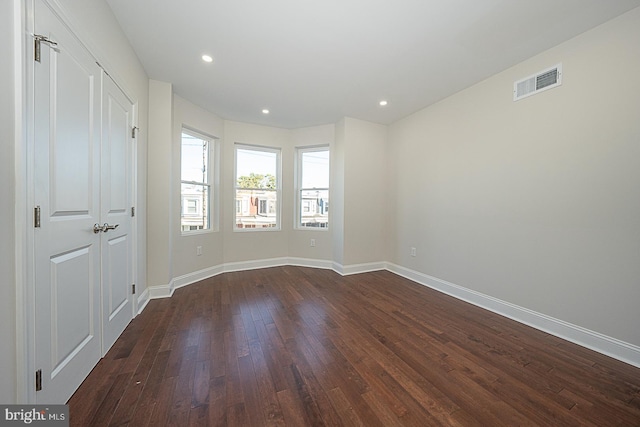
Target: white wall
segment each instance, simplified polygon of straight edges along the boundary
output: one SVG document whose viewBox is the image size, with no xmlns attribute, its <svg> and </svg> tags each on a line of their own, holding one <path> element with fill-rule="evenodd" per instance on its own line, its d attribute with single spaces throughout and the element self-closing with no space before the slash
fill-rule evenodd
<svg viewBox="0 0 640 427">
<path fill-rule="evenodd" d="M 239 143 L 263 146 L 281 149 L 282 172 L 283 176 L 288 176 L 293 173 L 293 151 L 290 131 L 286 129 L 276 128 L 230 121 L 225 121 L 225 127 L 222 148 L 222 156 L 224 165 L 222 183 L 222 195 L 223 221 L 221 225 L 224 241 L 224 263 L 285 257 L 289 255 L 288 245 L 293 217 L 293 203 L 292 199 L 293 191 L 289 186 L 283 186 L 282 191 L 281 214 L 281 230 L 251 231 L 233 231 L 233 218 L 235 206 L 234 185 L 234 144 Z"/>
<path fill-rule="evenodd" d="M 221 266 L 248 266 L 253 261 L 290 258 L 306 260 L 310 265 L 328 266 L 331 261 L 339 269 L 358 264 L 382 264 L 388 257 L 388 220 L 387 127 L 347 117 L 336 125 L 317 126 L 292 130 L 223 120 L 179 97 L 173 99 L 173 118 L 168 117 L 171 85 L 167 83 L 150 81 L 151 106 L 150 123 L 152 129 L 149 158 L 149 227 L 155 231 L 149 235 L 149 279 L 152 286 L 164 287 L 165 291 L 158 290 L 158 295 L 166 295 L 166 284 L 180 285 L 220 271 Z M 281 230 L 234 231 L 233 222 L 234 204 L 234 143 L 281 148 L 282 173 Z M 219 231 L 182 236 L 179 230 L 180 129 L 183 125 L 194 130 L 218 138 L 220 184 L 218 194 Z M 299 230 L 294 228 L 295 206 L 294 182 L 295 147 L 329 145 L 332 155 L 330 230 Z M 196 246 L 202 246 L 203 256 L 196 256 Z M 310 247 L 310 239 L 315 239 L 316 247 Z M 172 134 L 170 143 L 165 137 Z M 166 130 L 171 121 L 172 130 Z"/>
<path fill-rule="evenodd" d="M 149 228 L 148 251 L 149 285 L 155 287 L 154 296 L 166 295 L 170 289 L 167 285 L 179 286 L 221 271 L 222 266 L 233 268 L 235 262 L 241 267 L 249 262 L 292 257 L 329 262 L 332 256 L 331 233 L 324 230 L 294 230 L 294 164 L 296 147 L 334 144 L 334 125 L 318 126 L 293 130 L 227 121 L 173 94 L 169 83 L 150 80 L 150 90 L 149 189 Z M 281 149 L 282 170 L 281 231 L 233 231 L 235 200 L 233 189 L 234 175 L 234 146 L 235 142 Z M 215 210 L 218 215 L 218 231 L 182 235 L 180 229 L 180 134 L 183 126 L 218 139 L 218 160 L 216 164 L 220 180 Z M 195 249 L 202 246 L 202 256 L 197 256 Z M 316 246 L 312 248 L 309 244 L 311 238 L 316 239 Z"/>
<path fill-rule="evenodd" d="M 147 265 L 149 286 L 168 285 L 173 277 L 172 262 L 172 209 L 174 197 L 172 193 L 172 153 L 173 141 L 172 137 L 173 121 L 173 96 L 171 84 L 154 80 L 149 80 L 149 142 L 148 165 L 148 212 L 147 217 L 148 233 L 147 237 L 148 253 Z"/>
<path fill-rule="evenodd" d="M 0 214 L 0 251 L 0 339 L 2 343 L 0 351 L 0 403 L 16 403 L 16 317 L 15 304 L 16 300 L 15 273 L 15 213 L 15 174 L 14 160 L 15 148 L 14 79 L 14 31 L 14 4 L 10 1 L 1 1 L 0 6 L 0 39 L 4 41 L 0 48 L 1 57 L 0 66 L 0 133 L 0 147 L 2 154 L 0 158 Z"/>
<path fill-rule="evenodd" d="M 354 119 L 347 118 L 336 125 L 327 125 L 291 130 L 225 121 L 225 136 L 223 146 L 224 171 L 223 188 L 223 222 L 225 263 L 284 257 L 336 262 L 339 267 L 351 264 L 381 262 L 386 259 L 385 243 L 387 205 L 385 200 L 386 186 L 386 127 Z M 282 227 L 281 231 L 247 232 L 234 232 L 232 222 L 234 205 L 229 202 L 233 200 L 233 173 L 234 157 L 233 146 L 235 142 L 281 148 L 283 185 L 282 202 Z M 331 206 L 329 230 L 294 230 L 294 167 L 296 147 L 319 145 L 329 144 L 331 152 Z M 316 247 L 310 247 L 310 239 L 316 239 Z M 369 209 L 367 215 L 363 216 L 363 209 Z"/>
<path fill-rule="evenodd" d="M 400 265 L 635 345 L 640 345 L 640 285 L 640 166 L 640 8 L 624 15 L 503 72 L 392 125 L 389 134 L 395 200 L 393 262 Z M 511 99 L 514 81 L 561 62 L 564 70 L 562 86 L 514 103 Z M 417 257 L 411 259 L 408 248 L 417 247 Z"/>
<path fill-rule="evenodd" d="M 329 229 L 299 229 L 293 228 L 289 235 L 289 256 L 299 258 L 330 261 L 332 258 L 332 237 L 333 229 L 332 218 L 329 218 Z M 331 153 L 334 147 L 335 131 L 335 125 L 325 125 L 296 129 L 290 131 L 291 139 L 291 143 L 294 148 L 309 146 L 328 145 Z M 292 199 L 295 200 L 294 187 L 294 172 L 293 169 L 284 184 L 290 189 Z M 295 220 L 295 212 L 296 206 L 292 207 L 292 225 Z M 315 239 L 315 247 L 310 246 L 310 239 Z M 332 205 L 332 199 L 330 199 L 328 204 Z M 294 151 L 293 156 L 297 156 Z"/>
<path fill-rule="evenodd" d="M 345 157 L 346 119 L 344 118 L 335 125 L 335 139 L 330 156 L 330 167 L 331 171 L 330 180 L 330 209 L 329 216 L 332 241 L 332 251 L 334 266 L 339 269 L 344 265 L 344 259 L 345 203 L 344 197 L 345 191 Z"/>
<path fill-rule="evenodd" d="M 389 179 L 390 173 L 387 156 L 387 127 L 382 125 L 345 117 L 335 125 L 335 142 L 332 148 L 330 220 L 332 225 L 332 239 L 334 268 L 341 272 L 348 273 L 353 269 L 360 270 L 367 269 L 366 264 L 382 266 L 388 260 L 389 222 L 389 213 L 393 206 L 388 202 Z"/>
<path fill-rule="evenodd" d="M 172 166 L 172 183 L 171 192 L 174 196 L 171 208 L 174 214 L 171 223 L 171 228 L 173 235 L 173 244 L 170 249 L 173 256 L 173 273 L 175 277 L 217 266 L 223 263 L 223 247 L 222 234 L 219 230 L 200 233 L 194 233 L 183 235 L 180 230 L 180 193 L 181 131 L 183 126 L 217 139 L 218 149 L 222 143 L 221 139 L 224 134 L 224 121 L 212 113 L 202 109 L 179 97 L 174 96 L 174 108 L 172 150 L 171 154 Z M 223 161 L 219 158 L 214 160 L 214 174 L 223 175 L 225 169 Z M 222 199 L 219 194 L 213 194 L 214 215 L 221 213 L 220 204 Z M 202 255 L 197 257 L 196 252 L 197 245 L 202 247 Z M 217 223 L 223 224 L 219 217 Z M 216 154 L 220 157 L 221 150 Z"/>
<path fill-rule="evenodd" d="M 387 189 L 388 174 L 386 153 L 387 141 L 387 127 L 385 126 L 351 118 L 345 118 L 343 147 L 344 161 L 344 266 L 371 263 L 379 263 L 387 260 L 386 245 L 388 238 L 387 221 L 388 211 L 394 207 L 388 202 Z"/>
</svg>

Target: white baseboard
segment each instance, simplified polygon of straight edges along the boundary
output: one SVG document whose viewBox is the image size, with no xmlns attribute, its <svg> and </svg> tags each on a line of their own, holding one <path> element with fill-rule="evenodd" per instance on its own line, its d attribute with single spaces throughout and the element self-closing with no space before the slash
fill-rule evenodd
<svg viewBox="0 0 640 427">
<path fill-rule="evenodd" d="M 175 289 L 192 284 L 211 277 L 227 272 L 245 271 L 249 270 L 289 265 L 317 268 L 331 269 L 332 265 L 331 261 L 317 260 L 301 258 L 296 258 L 283 257 L 277 258 L 225 263 L 173 278 L 170 283 L 165 285 L 157 285 L 148 287 L 145 291 L 148 295 L 147 299 L 155 299 L 171 297 Z"/>
<path fill-rule="evenodd" d="M 146 307 L 150 300 L 150 293 L 148 288 L 147 287 L 137 299 L 137 308 L 138 306 L 137 314 L 140 314 Z"/>
<path fill-rule="evenodd" d="M 167 298 L 172 296 L 174 290 L 171 284 L 165 285 L 156 285 L 148 287 L 147 289 L 149 293 L 149 299 Z"/>
<path fill-rule="evenodd" d="M 194 272 L 179 276 L 173 279 L 171 283 L 172 293 L 177 289 L 200 281 L 217 275 L 226 272 L 222 266 L 214 266 Z"/>
<path fill-rule="evenodd" d="M 287 265 L 316 268 L 323 269 L 333 269 L 333 262 L 329 260 L 321 260 L 304 258 L 290 257 Z"/>
<path fill-rule="evenodd" d="M 640 368 L 640 347 L 622 341 L 516 305 L 392 263 L 383 262 L 356 264 L 344 266 L 333 261 L 290 257 L 227 263 L 194 272 L 174 278 L 169 284 L 148 287 L 139 298 L 139 314 L 151 299 L 170 297 L 176 289 L 223 273 L 289 265 L 326 269 L 330 269 L 343 276 L 381 270 L 386 270 L 415 282 L 529 326 Z"/>
<path fill-rule="evenodd" d="M 173 278 L 169 284 L 163 285 L 156 285 L 148 287 L 145 291 L 149 294 L 149 299 L 158 299 L 171 297 L 176 289 L 215 276 L 225 271 L 222 266 L 215 266 L 209 268 L 190 273 Z"/>
<path fill-rule="evenodd" d="M 387 269 L 387 262 L 374 262 L 376 263 L 371 263 L 355 264 L 344 266 L 334 263 L 334 266 L 338 266 L 339 270 L 334 268 L 335 271 L 344 276 L 369 272 L 383 270 Z"/>
<path fill-rule="evenodd" d="M 543 314 L 498 299 L 442 280 L 413 270 L 390 263 L 386 265 L 389 271 L 413 281 L 490 311 L 558 337 L 640 368 L 640 347 L 625 342 Z"/>
<path fill-rule="evenodd" d="M 259 260 L 255 260 L 236 262 L 225 263 L 221 266 L 224 272 L 228 272 L 243 271 L 264 268 L 274 267 L 288 265 L 288 257 L 281 257 L 280 258 L 276 258 Z"/>
</svg>

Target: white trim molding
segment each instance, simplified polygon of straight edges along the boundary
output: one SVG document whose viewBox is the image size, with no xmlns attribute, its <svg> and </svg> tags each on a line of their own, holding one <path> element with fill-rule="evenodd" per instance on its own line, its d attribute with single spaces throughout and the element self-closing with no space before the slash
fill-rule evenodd
<svg viewBox="0 0 640 427">
<path fill-rule="evenodd" d="M 334 263 L 329 260 L 323 260 L 303 258 L 291 257 L 288 260 L 288 265 L 304 267 L 308 267 L 322 269 L 328 269 L 336 271 L 333 269 Z"/>
<path fill-rule="evenodd" d="M 220 272 L 232 272 L 250 270 L 280 266 L 284 266 L 289 264 L 289 258 L 285 257 L 277 258 L 259 260 L 251 260 L 247 261 L 224 263 L 220 268 L 223 270 Z"/>
<path fill-rule="evenodd" d="M 422 285 L 485 309 L 497 314 L 616 359 L 640 368 L 640 347 L 631 344 L 546 315 L 419 272 L 388 262 L 365 263 L 344 266 L 333 261 L 290 257 L 278 258 L 227 263 L 201 270 L 174 278 L 169 284 L 149 287 L 140 297 L 139 302 L 142 311 L 150 299 L 171 297 L 175 289 L 224 273 L 290 265 L 333 270 L 343 276 L 382 270 L 388 271 Z"/>
<path fill-rule="evenodd" d="M 345 266 L 339 265 L 340 270 L 335 270 L 341 275 L 345 276 L 364 273 L 376 271 L 383 270 L 387 269 L 387 262 L 376 262 L 372 263 L 354 264 Z"/>
<path fill-rule="evenodd" d="M 149 302 L 150 300 L 150 293 L 149 288 L 146 288 L 140 295 L 137 299 L 137 305 L 138 309 L 136 315 L 138 315 L 142 312 Z"/>
<path fill-rule="evenodd" d="M 220 274 L 224 272 L 223 268 L 219 266 L 215 266 L 177 277 L 172 280 L 171 289 L 172 287 L 172 294 L 175 289 L 183 287 L 200 281 Z"/>
<path fill-rule="evenodd" d="M 174 290 L 172 284 L 168 284 L 164 285 L 156 285 L 150 286 L 144 291 L 148 293 L 148 297 L 150 300 L 154 299 L 167 298 L 172 296 Z"/>
<path fill-rule="evenodd" d="M 257 269 L 291 265 L 315 268 L 331 269 L 332 265 L 331 261 L 318 260 L 302 258 L 296 258 L 283 257 L 277 258 L 226 263 L 200 270 L 173 278 L 169 284 L 150 286 L 144 291 L 148 294 L 147 299 L 155 299 L 171 297 L 176 289 L 185 286 L 228 272 L 244 271 Z"/>
<path fill-rule="evenodd" d="M 529 326 L 616 359 L 640 368 L 640 347 L 631 344 L 546 315 L 463 287 L 389 262 L 386 269 L 393 273 L 433 289 Z"/>
<path fill-rule="evenodd" d="M 276 258 L 225 263 L 176 277 L 172 279 L 170 283 L 161 285 L 149 286 L 140 297 L 139 306 L 143 308 L 142 296 L 144 295 L 147 300 L 171 297 L 175 289 L 195 283 L 222 273 L 252 270 L 257 269 L 284 266 L 288 265 L 333 270 L 342 276 L 386 269 L 386 263 L 382 262 L 378 263 L 361 264 L 346 266 L 346 267 L 329 260 L 322 260 L 293 257 L 282 257 Z"/>
</svg>

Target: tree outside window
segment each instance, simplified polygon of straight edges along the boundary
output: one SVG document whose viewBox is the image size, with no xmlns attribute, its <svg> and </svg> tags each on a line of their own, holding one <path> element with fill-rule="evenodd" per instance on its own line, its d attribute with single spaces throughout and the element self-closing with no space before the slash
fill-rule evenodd
<svg viewBox="0 0 640 427">
<path fill-rule="evenodd" d="M 236 144 L 235 153 L 236 168 L 235 187 L 236 206 L 235 213 L 235 230 L 253 230 L 280 229 L 279 209 L 280 197 L 279 179 L 280 169 L 280 150 L 271 148 L 251 146 Z"/>
</svg>

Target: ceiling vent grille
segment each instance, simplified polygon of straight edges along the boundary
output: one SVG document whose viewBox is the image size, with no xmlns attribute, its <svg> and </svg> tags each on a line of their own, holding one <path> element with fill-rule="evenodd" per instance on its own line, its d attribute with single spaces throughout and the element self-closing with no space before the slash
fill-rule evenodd
<svg viewBox="0 0 640 427">
<path fill-rule="evenodd" d="M 532 95 L 561 85 L 562 79 L 562 64 L 558 64 L 558 65 L 542 71 L 524 79 L 514 82 L 514 101 L 516 101 Z"/>
</svg>

